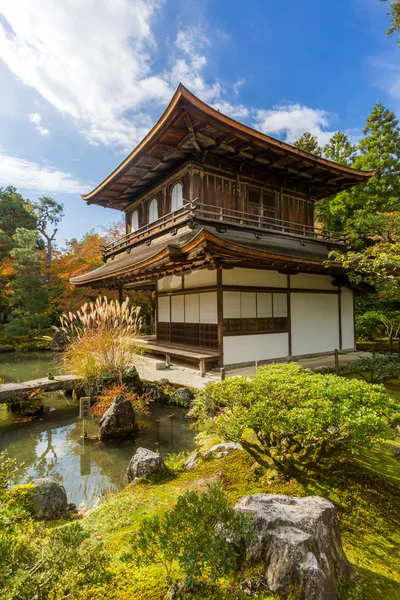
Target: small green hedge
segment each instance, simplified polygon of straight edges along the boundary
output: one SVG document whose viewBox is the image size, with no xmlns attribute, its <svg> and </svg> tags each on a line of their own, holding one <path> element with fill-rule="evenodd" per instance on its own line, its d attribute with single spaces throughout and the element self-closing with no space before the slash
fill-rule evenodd
<svg viewBox="0 0 400 600">
<path fill-rule="evenodd" d="M 322 457 L 330 456 L 337 452 L 346 452 L 355 447 L 370 447 L 375 443 L 395 438 L 395 425 L 400 422 L 400 407 L 397 401 L 389 397 L 384 387 L 357 380 L 350 380 L 333 375 L 316 374 L 294 363 L 268 366 L 259 370 L 257 375 L 251 379 L 243 377 L 228 379 L 221 383 L 209 384 L 199 394 L 189 415 L 195 419 L 195 426 L 202 432 L 235 442 L 240 442 L 245 450 L 262 466 L 273 466 L 287 473 L 296 465 L 318 461 Z"/>
</svg>

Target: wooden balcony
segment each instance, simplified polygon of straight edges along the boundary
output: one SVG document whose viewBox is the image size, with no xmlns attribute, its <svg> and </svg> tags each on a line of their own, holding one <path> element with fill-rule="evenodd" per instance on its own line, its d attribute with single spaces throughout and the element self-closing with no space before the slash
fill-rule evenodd
<svg viewBox="0 0 400 600">
<path fill-rule="evenodd" d="M 168 234 L 173 235 L 181 228 L 185 226 L 193 228 L 197 225 L 214 226 L 221 234 L 229 229 L 253 231 L 255 235 L 265 233 L 273 233 L 295 238 L 316 240 L 344 248 L 349 247 L 349 237 L 345 234 L 335 232 L 302 224 L 286 221 L 276 218 L 267 212 L 263 214 L 253 214 L 221 207 L 205 204 L 196 199 L 195 201 L 186 203 L 179 209 L 167 214 L 112 243 L 107 245 L 103 249 L 103 256 L 104 262 L 121 253 L 130 253 L 135 246 L 144 241 L 151 243 L 152 239 Z"/>
</svg>

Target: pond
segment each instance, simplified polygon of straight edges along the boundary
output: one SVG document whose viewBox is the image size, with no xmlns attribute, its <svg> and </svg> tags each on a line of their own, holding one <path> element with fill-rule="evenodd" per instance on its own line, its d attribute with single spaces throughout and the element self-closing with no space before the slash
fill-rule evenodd
<svg viewBox="0 0 400 600">
<path fill-rule="evenodd" d="M 0 353 L 0 379 L 3 379 L 5 383 L 12 382 L 20 382 L 47 376 L 49 371 L 55 374 L 59 373 L 59 367 L 57 363 L 57 355 L 49 352 L 33 353 L 19 353 L 13 352 L 11 353 Z"/>
<path fill-rule="evenodd" d="M 101 442 L 97 440 L 82 440 L 82 421 L 78 419 L 79 406 L 59 393 L 44 394 L 48 412 L 42 417 L 26 423 L 19 422 L 17 418 L 9 413 L 4 405 L 0 405 L 0 452 L 7 449 L 9 456 L 24 464 L 20 472 L 20 482 L 25 483 L 35 478 L 50 475 L 65 486 L 69 501 L 78 505 L 82 502 L 92 506 L 100 496 L 119 491 L 126 486 L 125 474 L 128 463 L 136 448 L 140 446 L 159 451 L 161 456 L 194 448 L 194 433 L 189 427 L 185 409 L 177 406 L 161 404 L 153 404 L 150 415 L 142 418 L 139 435 L 135 438 L 129 438 L 111 442 Z M 35 358 L 29 355 L 9 355 L 4 361 L 0 354 L 0 376 L 7 381 L 25 380 L 46 375 L 49 369 L 55 371 L 51 366 L 52 357 L 46 356 Z M 87 421 L 86 431 L 90 434 L 97 430 L 94 421 Z"/>
</svg>

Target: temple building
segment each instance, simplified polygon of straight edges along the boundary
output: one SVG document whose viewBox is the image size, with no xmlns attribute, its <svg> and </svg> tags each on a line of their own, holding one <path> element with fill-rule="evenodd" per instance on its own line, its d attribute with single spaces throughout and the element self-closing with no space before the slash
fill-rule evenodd
<svg viewBox="0 0 400 600">
<path fill-rule="evenodd" d="M 126 218 L 126 236 L 104 248 L 104 266 L 72 280 L 75 285 L 124 290 L 149 289 L 156 293 L 156 335 L 144 340 L 147 350 L 159 355 L 197 361 L 202 371 L 212 366 L 225 366 L 300 357 L 355 349 L 354 288 L 342 266 L 325 264 L 331 250 L 349 251 L 347 236 L 314 227 L 314 205 L 316 201 L 366 181 L 373 173 L 352 169 L 315 156 L 261 133 L 226 116 L 206 104 L 180 85 L 162 116 L 143 140 L 107 178 L 83 198 L 87 203 L 124 211 Z"/>
</svg>

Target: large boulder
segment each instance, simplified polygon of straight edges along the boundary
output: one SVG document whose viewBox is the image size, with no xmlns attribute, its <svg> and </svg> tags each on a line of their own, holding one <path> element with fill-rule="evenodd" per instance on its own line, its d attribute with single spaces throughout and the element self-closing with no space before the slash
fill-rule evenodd
<svg viewBox="0 0 400 600">
<path fill-rule="evenodd" d="M 170 402 L 177 405 L 182 406 L 185 408 L 189 408 L 194 398 L 194 394 L 191 389 L 187 388 L 179 388 L 174 391 L 170 397 Z"/>
<path fill-rule="evenodd" d="M 32 516 L 38 520 L 54 520 L 66 518 L 68 514 L 69 507 L 67 499 L 67 495 L 64 487 L 51 477 L 48 476 L 43 478 L 39 478 L 32 481 L 33 486 L 30 490 L 30 494 L 33 501 L 32 506 Z"/>
<path fill-rule="evenodd" d="M 247 556 L 251 560 L 261 560 L 264 565 L 267 584 L 271 592 L 286 595 L 290 592 L 291 587 L 300 586 L 302 600 L 338 600 L 338 585 L 340 581 L 352 579 L 357 575 L 347 559 L 342 548 L 339 526 L 335 506 L 327 500 L 316 496 L 301 498 L 270 494 L 256 494 L 242 498 L 235 504 L 235 511 L 252 514 L 256 532 L 255 537 L 246 541 Z"/>
<path fill-rule="evenodd" d="M 163 389 L 159 384 L 148 382 L 142 383 L 142 392 L 149 401 L 154 402 L 167 402 L 168 398 Z"/>
<path fill-rule="evenodd" d="M 123 437 L 133 435 L 136 430 L 136 423 L 135 414 L 130 400 L 126 399 L 122 396 L 116 396 L 115 399 L 99 421 L 99 439 L 104 440 L 119 437 Z"/>
<path fill-rule="evenodd" d="M 139 447 L 131 459 L 128 466 L 127 473 L 127 478 L 128 482 L 132 482 L 142 478 L 147 478 L 151 475 L 156 474 L 166 474 L 167 469 L 161 457 L 157 453 L 145 448 Z"/>
</svg>

